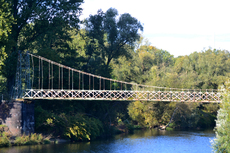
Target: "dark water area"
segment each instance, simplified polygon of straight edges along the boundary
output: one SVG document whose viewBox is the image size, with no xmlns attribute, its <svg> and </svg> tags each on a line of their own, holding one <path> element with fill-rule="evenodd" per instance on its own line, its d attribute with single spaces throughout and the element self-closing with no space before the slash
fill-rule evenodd
<svg viewBox="0 0 230 153">
<path fill-rule="evenodd" d="M 213 130 L 193 131 L 163 131 L 152 129 L 151 130 L 140 130 L 134 131 L 134 134 L 124 134 L 118 135 L 113 138 L 108 139 L 104 140 L 100 140 L 89 142 L 74 143 L 54 144 L 45 145 L 23 146 L 19 146 L 7 148 L 1 148 L 0 151 L 2 153 L 208 153 L 212 152 L 210 140 L 215 138 L 215 134 Z"/>
</svg>

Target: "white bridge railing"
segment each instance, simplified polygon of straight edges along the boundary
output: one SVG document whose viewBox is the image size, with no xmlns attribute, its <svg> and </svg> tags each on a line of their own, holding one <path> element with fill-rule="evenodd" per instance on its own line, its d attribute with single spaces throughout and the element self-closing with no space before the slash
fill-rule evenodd
<svg viewBox="0 0 230 153">
<path fill-rule="evenodd" d="M 26 90 L 25 95 L 24 93 L 23 99 L 59 99 L 80 100 L 116 100 L 133 101 L 137 100 L 144 101 L 161 101 L 170 102 L 168 101 L 175 102 L 204 102 L 217 103 L 221 102 L 222 94 L 218 92 L 209 91 L 211 92 L 188 91 L 143 91 L 121 90 L 66 90 L 54 89 L 50 90 L 46 89 L 29 89 L 31 90 Z"/>
</svg>

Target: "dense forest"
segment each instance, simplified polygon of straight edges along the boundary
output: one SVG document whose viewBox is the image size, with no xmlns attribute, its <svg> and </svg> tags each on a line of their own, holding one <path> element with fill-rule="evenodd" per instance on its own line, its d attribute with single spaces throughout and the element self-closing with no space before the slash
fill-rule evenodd
<svg viewBox="0 0 230 153">
<path fill-rule="evenodd" d="M 24 1 L 0 0 L 0 92 L 6 99 L 10 98 L 15 79 L 17 59 L 18 51 L 29 52 L 86 72 L 123 81 L 155 86 L 190 89 L 217 89 L 227 81 L 230 75 L 230 52 L 226 50 L 210 49 L 199 51 L 194 51 L 191 55 L 185 56 L 175 57 L 165 50 L 152 46 L 150 42 L 139 33 L 145 29 L 139 20 L 127 13 L 119 15 L 118 11 L 112 7 L 105 12 L 98 10 L 97 14 L 91 15 L 83 21 L 79 20 L 82 0 L 70 1 Z M 99 101 L 95 102 L 67 101 L 47 102 L 41 101 L 35 101 L 35 106 L 36 132 L 40 132 L 68 138 L 74 141 L 85 140 L 90 140 L 100 136 L 106 136 L 117 132 L 116 128 L 124 131 L 131 130 L 136 127 L 142 128 L 147 127 L 151 128 L 168 124 L 174 113 L 174 118 L 170 126 L 172 128 L 203 128 L 216 126 L 214 120 L 219 107 L 218 104 L 207 104 L 203 105 L 198 103 L 184 104 L 186 103 L 134 102 L 103 102 Z"/>
</svg>

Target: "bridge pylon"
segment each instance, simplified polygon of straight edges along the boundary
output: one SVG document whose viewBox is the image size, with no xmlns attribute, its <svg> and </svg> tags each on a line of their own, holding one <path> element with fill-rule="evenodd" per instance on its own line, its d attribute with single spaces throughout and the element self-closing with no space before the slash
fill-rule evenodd
<svg viewBox="0 0 230 153">
<path fill-rule="evenodd" d="M 13 91 L 11 97 L 13 99 L 18 99 L 22 98 L 24 93 L 26 89 L 31 89 L 31 85 L 30 70 L 30 54 L 29 56 L 28 51 L 26 52 L 18 51 L 17 67 L 15 81 L 15 86 L 13 87 Z"/>
</svg>

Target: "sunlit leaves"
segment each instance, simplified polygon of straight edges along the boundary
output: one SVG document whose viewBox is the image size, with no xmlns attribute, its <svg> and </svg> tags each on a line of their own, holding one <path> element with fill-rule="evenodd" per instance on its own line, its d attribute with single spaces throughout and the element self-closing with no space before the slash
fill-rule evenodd
<svg viewBox="0 0 230 153">
<path fill-rule="evenodd" d="M 230 85 L 229 81 L 225 83 L 225 87 L 224 85 L 221 90 L 223 91 L 224 95 L 222 102 L 220 106 L 221 107 L 218 112 L 217 116 L 216 125 L 216 138 L 213 142 L 212 145 L 215 152 L 219 153 L 221 152 L 226 153 L 230 152 L 230 110 L 229 112 L 230 108 Z"/>
<path fill-rule="evenodd" d="M 4 61 L 7 56 L 6 51 L 5 53 L 5 48 L 7 44 L 8 38 L 8 36 L 11 32 L 11 25 L 13 22 L 13 17 L 11 13 L 10 4 L 5 0 L 0 0 L 0 70 L 1 72 L 1 67 L 4 63 Z"/>
<path fill-rule="evenodd" d="M 73 141 L 88 141 L 94 139 L 99 136 L 103 131 L 103 127 L 102 122 L 98 119 L 91 117 L 91 118 L 86 116 L 79 113 L 72 115 L 74 114 L 69 114 L 64 111 L 64 113 L 50 112 L 44 109 L 40 106 L 39 106 L 35 108 L 36 120 L 36 125 L 35 127 L 37 131 L 48 132 L 49 134 L 51 133 L 55 136 L 67 137 L 68 138 Z M 75 109 L 77 108 L 68 108 L 68 110 Z"/>
<path fill-rule="evenodd" d="M 169 122 L 170 118 L 170 115 L 164 113 L 166 112 L 171 113 L 171 111 L 168 111 L 167 108 L 169 107 L 168 104 L 161 104 L 157 102 L 150 102 L 142 101 L 144 102 L 138 101 L 137 101 L 130 103 L 128 106 L 128 113 L 132 120 L 136 121 L 140 126 L 145 127 L 154 128 L 152 127 L 157 126 L 160 124 Z"/>
</svg>

